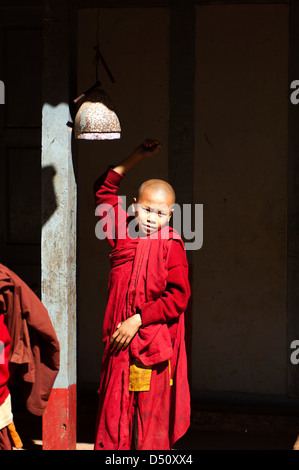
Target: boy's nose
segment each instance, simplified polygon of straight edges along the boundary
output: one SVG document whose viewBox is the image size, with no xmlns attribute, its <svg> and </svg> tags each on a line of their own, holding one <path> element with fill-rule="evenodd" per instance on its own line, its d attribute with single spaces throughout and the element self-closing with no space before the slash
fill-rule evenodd
<svg viewBox="0 0 299 470">
<path fill-rule="evenodd" d="M 149 224 L 154 225 L 156 224 L 156 218 L 154 213 L 149 213 L 147 219 L 147 223 L 151 223 Z"/>
</svg>

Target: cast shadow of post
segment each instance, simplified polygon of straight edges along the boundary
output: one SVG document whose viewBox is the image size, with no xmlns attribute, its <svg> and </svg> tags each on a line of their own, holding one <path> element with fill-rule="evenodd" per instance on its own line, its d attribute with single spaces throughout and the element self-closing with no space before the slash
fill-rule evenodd
<svg viewBox="0 0 299 470">
<path fill-rule="evenodd" d="M 56 210 L 58 208 L 53 181 L 56 174 L 56 169 L 51 165 L 42 168 L 41 180 L 43 189 L 41 197 L 42 199 L 42 206 L 43 208 L 41 218 L 41 223 L 43 227 L 48 220 L 49 220 Z"/>
</svg>

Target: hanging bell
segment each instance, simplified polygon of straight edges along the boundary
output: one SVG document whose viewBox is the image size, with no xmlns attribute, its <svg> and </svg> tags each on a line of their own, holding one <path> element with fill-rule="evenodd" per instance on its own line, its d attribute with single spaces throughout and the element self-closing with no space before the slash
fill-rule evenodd
<svg viewBox="0 0 299 470">
<path fill-rule="evenodd" d="M 119 119 L 117 115 L 116 110 L 108 94 L 97 83 L 74 101 L 77 102 L 84 96 L 84 99 L 77 112 L 75 119 L 74 130 L 76 139 L 95 140 L 103 140 L 120 139 L 121 135 L 121 128 Z"/>
</svg>

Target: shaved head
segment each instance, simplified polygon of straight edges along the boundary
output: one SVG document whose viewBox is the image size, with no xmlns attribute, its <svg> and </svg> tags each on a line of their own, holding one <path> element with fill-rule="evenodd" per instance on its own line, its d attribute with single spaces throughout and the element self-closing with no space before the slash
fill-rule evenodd
<svg viewBox="0 0 299 470">
<path fill-rule="evenodd" d="M 140 187 L 137 194 L 137 203 L 144 199 L 150 200 L 154 203 L 158 204 L 162 203 L 167 204 L 170 208 L 175 202 L 175 193 L 171 185 L 165 181 L 160 179 L 151 179 L 144 182 Z"/>
<path fill-rule="evenodd" d="M 135 214 L 135 217 L 138 221 L 138 226 L 142 233 L 148 235 L 162 228 L 167 225 L 172 215 L 174 208 L 173 208 L 175 201 L 175 193 L 171 185 L 164 180 L 156 179 L 151 179 L 144 182 L 140 187 L 135 198 L 133 200 L 133 206 Z"/>
</svg>

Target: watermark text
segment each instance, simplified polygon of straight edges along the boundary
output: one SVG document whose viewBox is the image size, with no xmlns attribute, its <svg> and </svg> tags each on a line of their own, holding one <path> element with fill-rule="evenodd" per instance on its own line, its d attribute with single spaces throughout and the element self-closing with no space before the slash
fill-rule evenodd
<svg viewBox="0 0 299 470">
<path fill-rule="evenodd" d="M 290 346 L 291 349 L 295 349 L 294 350 L 290 356 L 290 360 L 293 365 L 295 365 L 299 364 L 299 340 L 293 340 Z"/>
<path fill-rule="evenodd" d="M 295 80 L 291 82 L 290 88 L 296 90 L 292 92 L 290 96 L 290 100 L 293 105 L 297 105 L 299 102 L 299 80 Z"/>
<path fill-rule="evenodd" d="M 3 341 L 0 340 L 0 365 L 6 364 L 5 363 L 5 346 L 3 342 Z"/>
<path fill-rule="evenodd" d="M 115 239 L 124 239 L 129 235 L 134 233 L 134 238 L 140 236 L 144 236 L 145 226 L 148 220 L 149 229 L 147 236 L 150 238 L 169 238 L 169 227 L 168 222 L 172 216 L 172 228 L 175 230 L 174 237 L 179 236 L 185 241 L 185 250 L 199 250 L 203 244 L 203 204 L 184 204 L 181 206 L 178 204 L 173 204 L 170 211 L 160 211 L 155 207 L 151 206 L 146 215 L 142 215 L 140 209 L 136 210 L 136 205 L 132 204 L 127 211 L 123 209 L 126 207 L 126 196 L 118 196 L 118 202 L 114 206 L 106 203 L 98 205 L 94 214 L 101 219 L 96 225 L 95 230 L 96 237 L 101 240 L 108 238 Z M 131 220 L 127 222 L 127 215 L 131 216 Z M 160 231 L 159 223 L 164 231 Z"/>
<path fill-rule="evenodd" d="M 0 80 L 0 104 L 5 104 L 5 89 L 4 82 Z"/>
</svg>

